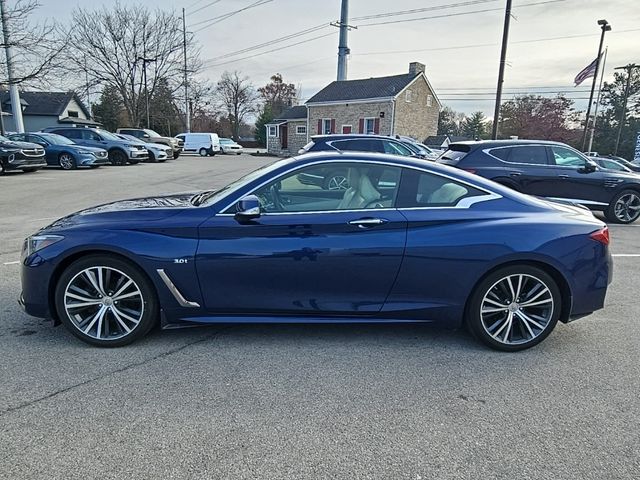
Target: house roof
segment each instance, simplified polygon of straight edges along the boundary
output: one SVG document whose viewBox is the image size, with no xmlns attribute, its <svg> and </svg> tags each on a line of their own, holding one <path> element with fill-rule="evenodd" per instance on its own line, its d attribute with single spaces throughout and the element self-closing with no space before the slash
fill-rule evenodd
<svg viewBox="0 0 640 480">
<path fill-rule="evenodd" d="M 73 92 L 34 92 L 20 91 L 21 103 L 24 108 L 23 115 L 30 115 L 60 116 L 65 110 L 71 100 L 74 99 L 79 105 L 85 115 L 90 118 L 91 116 L 87 108 L 78 96 Z M 10 97 L 8 91 L 2 91 L 0 94 L 0 100 L 3 106 L 10 102 Z"/>
<path fill-rule="evenodd" d="M 434 135 L 427 137 L 424 142 L 427 145 L 442 145 L 447 138 L 450 143 L 465 141 L 469 140 L 469 138 L 464 136 L 439 135 L 438 135 Z"/>
<path fill-rule="evenodd" d="M 334 81 L 317 93 L 307 101 L 307 104 L 340 101 L 358 100 L 395 97 L 405 88 L 418 76 L 423 74 L 419 73 L 418 75 L 403 74 L 390 76 L 365 79 L 338 81 Z"/>
<path fill-rule="evenodd" d="M 304 105 L 294 106 L 289 108 L 280 114 L 277 118 L 272 121 L 276 122 L 283 120 L 287 120 L 306 119 L 307 115 L 307 107 Z"/>
</svg>

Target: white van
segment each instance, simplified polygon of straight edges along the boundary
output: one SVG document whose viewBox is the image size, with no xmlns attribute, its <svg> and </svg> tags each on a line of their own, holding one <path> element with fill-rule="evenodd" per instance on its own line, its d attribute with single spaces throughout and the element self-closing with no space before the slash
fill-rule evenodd
<svg viewBox="0 0 640 480">
<path fill-rule="evenodd" d="M 214 155 L 220 152 L 220 143 L 218 135 L 215 133 L 183 133 L 176 136 L 176 138 L 184 141 L 184 145 L 183 152 L 190 153 L 199 153 L 200 156 Z"/>
</svg>

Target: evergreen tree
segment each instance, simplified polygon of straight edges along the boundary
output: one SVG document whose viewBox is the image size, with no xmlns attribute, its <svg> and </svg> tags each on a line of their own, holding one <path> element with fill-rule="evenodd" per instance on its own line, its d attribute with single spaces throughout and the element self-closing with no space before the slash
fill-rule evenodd
<svg viewBox="0 0 640 480">
<path fill-rule="evenodd" d="M 274 117 L 273 113 L 269 104 L 265 104 L 259 116 L 256 121 L 255 126 L 255 135 L 256 139 L 261 147 L 266 147 L 266 130 L 265 125 L 272 121 Z"/>
<path fill-rule="evenodd" d="M 96 120 L 102 124 L 105 129 L 113 131 L 122 126 L 129 126 L 125 109 L 121 98 L 118 89 L 115 87 L 107 85 L 103 90 L 100 97 L 99 102 L 93 104 L 92 109 L 93 115 Z"/>
</svg>

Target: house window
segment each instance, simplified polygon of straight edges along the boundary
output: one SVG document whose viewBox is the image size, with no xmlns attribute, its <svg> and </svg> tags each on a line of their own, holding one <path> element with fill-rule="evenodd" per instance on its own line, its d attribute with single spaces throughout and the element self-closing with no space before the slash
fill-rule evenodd
<svg viewBox="0 0 640 480">
<path fill-rule="evenodd" d="M 277 126 L 269 126 L 268 129 L 268 136 L 271 137 L 277 137 Z"/>
<path fill-rule="evenodd" d="M 411 90 L 407 90 L 405 93 L 405 100 L 407 103 L 411 103 L 412 99 L 412 92 Z"/>
<path fill-rule="evenodd" d="M 325 134 L 330 134 L 332 133 L 331 129 L 331 125 L 332 123 L 331 119 L 323 119 L 322 122 L 322 133 Z"/>
<path fill-rule="evenodd" d="M 375 118 L 366 118 L 365 121 L 364 129 L 364 133 L 369 134 L 374 134 L 375 132 Z"/>
<path fill-rule="evenodd" d="M 296 134 L 299 135 L 306 135 L 307 131 L 307 129 L 306 125 L 298 125 L 300 126 L 296 126 Z"/>
<path fill-rule="evenodd" d="M 427 106 L 430 107 L 432 106 L 432 95 L 428 95 L 427 98 Z"/>
<path fill-rule="evenodd" d="M 79 118 L 79 113 L 78 111 L 68 110 L 68 117 L 73 118 Z"/>
</svg>

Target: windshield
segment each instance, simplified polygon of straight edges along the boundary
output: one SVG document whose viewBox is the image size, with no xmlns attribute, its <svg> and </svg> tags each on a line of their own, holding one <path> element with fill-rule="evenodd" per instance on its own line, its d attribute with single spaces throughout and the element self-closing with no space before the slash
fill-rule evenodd
<svg viewBox="0 0 640 480">
<path fill-rule="evenodd" d="M 41 137 L 50 143 L 56 145 L 73 145 L 76 143 L 71 140 L 61 135 L 55 134 L 45 134 L 41 135 Z"/>
<path fill-rule="evenodd" d="M 154 131 L 149 129 L 144 129 L 143 131 L 148 135 L 151 137 L 160 137 L 161 135 Z"/>
<path fill-rule="evenodd" d="M 218 190 L 206 191 L 196 195 L 191 198 L 191 203 L 196 206 L 205 204 L 209 205 L 215 203 L 223 198 L 228 194 L 245 184 L 253 181 L 263 175 L 277 169 L 284 164 L 288 163 L 290 159 L 281 159 L 253 171 L 233 182 Z"/>
<path fill-rule="evenodd" d="M 114 134 L 111 133 L 106 131 L 100 130 L 99 132 L 104 138 L 109 140 L 122 142 L 123 140 L 124 139 L 120 138 Z"/>
<path fill-rule="evenodd" d="M 220 138 L 219 141 L 221 143 L 229 144 L 235 142 L 231 139 L 227 138 Z"/>
</svg>

